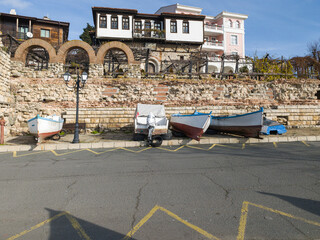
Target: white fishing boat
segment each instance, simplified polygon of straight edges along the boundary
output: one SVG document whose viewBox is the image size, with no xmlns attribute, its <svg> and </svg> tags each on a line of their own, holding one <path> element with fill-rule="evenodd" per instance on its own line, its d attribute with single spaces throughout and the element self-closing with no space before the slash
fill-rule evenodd
<svg viewBox="0 0 320 240">
<path fill-rule="evenodd" d="M 162 140 L 168 140 L 172 137 L 171 133 L 168 129 L 169 123 L 168 119 L 166 118 L 165 109 L 163 105 L 140 104 L 140 102 L 137 106 L 134 119 L 134 140 L 145 140 L 147 137 L 148 143 L 152 146 L 159 146 L 162 144 Z"/>
<path fill-rule="evenodd" d="M 50 116 L 42 117 L 38 115 L 36 117 L 29 120 L 28 121 L 29 132 L 36 138 L 36 140 L 40 141 L 43 139 L 57 135 L 57 137 L 63 126 L 64 119 L 59 116 L 54 115 Z"/>
<path fill-rule="evenodd" d="M 253 112 L 239 115 L 225 116 L 211 116 L 211 120 L 210 127 L 208 128 L 215 130 L 219 132 L 223 132 L 236 134 L 245 136 L 246 137 L 255 137 L 259 138 L 259 136 L 263 123 L 263 108 L 259 108 L 261 109 L 258 111 Z"/>
<path fill-rule="evenodd" d="M 208 113 L 200 113 L 196 111 L 194 113 L 189 115 L 175 114 L 171 115 L 170 123 L 174 130 L 182 132 L 187 136 L 198 141 L 200 141 L 201 136 L 205 133 L 208 128 L 210 124 L 210 120 L 211 112 L 207 114 Z"/>
</svg>

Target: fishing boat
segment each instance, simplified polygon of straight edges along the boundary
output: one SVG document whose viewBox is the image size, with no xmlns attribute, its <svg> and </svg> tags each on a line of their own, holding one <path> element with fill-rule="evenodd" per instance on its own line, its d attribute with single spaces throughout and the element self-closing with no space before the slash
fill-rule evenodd
<svg viewBox="0 0 320 240">
<path fill-rule="evenodd" d="M 198 141 L 200 141 L 201 136 L 205 133 L 208 128 L 210 124 L 210 120 L 211 112 L 209 113 L 202 113 L 195 111 L 194 113 L 189 115 L 175 114 L 171 115 L 171 118 L 170 123 L 174 130 L 182 132 L 187 136 Z"/>
<path fill-rule="evenodd" d="M 29 120 L 28 121 L 28 126 L 30 134 L 34 136 L 37 141 L 41 141 L 43 139 L 54 136 L 59 139 L 60 137 L 59 133 L 62 129 L 64 120 L 59 116 L 54 115 L 50 116 L 42 117 L 38 115 L 36 117 Z"/>
<path fill-rule="evenodd" d="M 259 108 L 261 110 L 253 112 L 239 115 L 225 116 L 211 116 L 211 122 L 209 128 L 216 131 L 221 132 L 231 133 L 248 137 L 255 137 L 259 138 L 259 134 L 261 130 L 263 123 L 263 108 Z"/>
</svg>

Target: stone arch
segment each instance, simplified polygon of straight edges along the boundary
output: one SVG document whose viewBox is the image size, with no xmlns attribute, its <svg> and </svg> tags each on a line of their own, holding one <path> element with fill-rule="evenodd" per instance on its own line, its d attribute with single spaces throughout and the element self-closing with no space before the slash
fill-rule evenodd
<svg viewBox="0 0 320 240">
<path fill-rule="evenodd" d="M 57 58 L 56 51 L 51 44 L 44 40 L 35 38 L 33 39 L 31 39 L 27 40 L 20 45 L 19 46 L 16 51 L 14 56 L 13 60 L 18 61 L 24 62 L 26 59 L 27 54 L 30 48 L 38 46 L 43 48 L 48 52 L 49 56 L 49 63 L 52 63 L 56 61 L 56 56 Z"/>
<path fill-rule="evenodd" d="M 159 64 L 157 60 L 155 58 L 151 57 L 149 60 L 149 64 L 152 64 L 154 66 L 154 70 L 155 72 L 153 73 L 158 73 L 159 71 Z"/>
<path fill-rule="evenodd" d="M 234 69 L 230 66 L 225 66 L 224 69 L 224 73 L 234 73 Z"/>
<path fill-rule="evenodd" d="M 97 64 L 103 64 L 104 62 L 104 58 L 108 51 L 109 50 L 114 48 L 117 49 L 122 50 L 126 55 L 128 60 L 128 64 L 133 64 L 137 63 L 134 58 L 134 56 L 132 50 L 125 44 L 121 42 L 117 41 L 113 41 L 104 44 L 100 47 L 97 53 Z"/>
<path fill-rule="evenodd" d="M 208 68 L 208 73 L 218 73 L 218 67 L 213 65 L 209 65 Z"/>
<path fill-rule="evenodd" d="M 95 52 L 91 46 L 87 43 L 83 41 L 79 40 L 72 40 L 63 44 L 59 49 L 57 55 L 57 62 L 64 63 L 65 63 L 66 56 L 70 50 L 77 48 L 81 48 L 86 51 L 89 57 L 90 64 L 91 63 L 96 63 L 96 57 Z"/>
</svg>

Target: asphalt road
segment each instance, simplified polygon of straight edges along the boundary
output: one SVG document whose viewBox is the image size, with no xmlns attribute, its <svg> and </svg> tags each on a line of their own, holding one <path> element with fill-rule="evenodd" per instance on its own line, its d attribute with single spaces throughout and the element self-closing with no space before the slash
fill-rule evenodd
<svg viewBox="0 0 320 240">
<path fill-rule="evenodd" d="M 240 145 L 203 145 L 178 147 L 110 149 L 67 151 L 0 153 L 0 239 L 30 239 L 34 240 L 79 239 L 122 239 L 129 235 L 134 239 L 240 239 L 320 239 L 320 142 L 296 142 L 290 143 Z"/>
</svg>

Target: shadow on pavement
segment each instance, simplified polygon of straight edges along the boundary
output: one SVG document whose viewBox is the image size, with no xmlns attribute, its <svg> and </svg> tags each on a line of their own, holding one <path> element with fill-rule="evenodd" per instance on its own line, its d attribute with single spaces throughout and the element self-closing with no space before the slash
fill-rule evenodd
<svg viewBox="0 0 320 240">
<path fill-rule="evenodd" d="M 50 222 L 50 234 L 47 240 L 58 240 L 65 239 L 72 240 L 87 239 L 94 240 L 98 239 L 105 240 L 119 240 L 124 239 L 125 235 L 119 233 L 79 218 L 67 213 L 63 215 L 63 212 L 50 209 L 46 208 L 49 213 L 49 218 L 52 218 L 60 214 L 62 214 L 61 216 L 55 219 Z"/>
<path fill-rule="evenodd" d="M 261 194 L 262 194 L 276 197 L 285 201 L 299 208 L 309 212 L 317 215 L 320 216 L 320 201 L 318 201 L 307 199 L 294 197 L 277 194 L 262 192 L 257 192 Z"/>
</svg>

